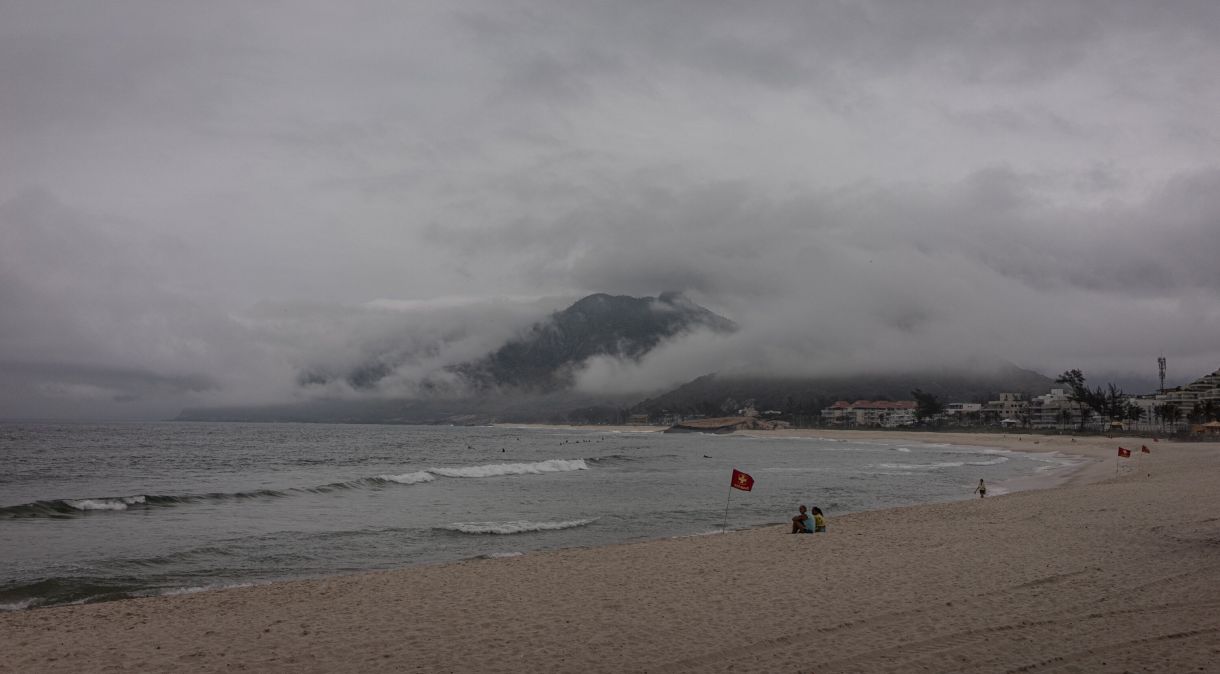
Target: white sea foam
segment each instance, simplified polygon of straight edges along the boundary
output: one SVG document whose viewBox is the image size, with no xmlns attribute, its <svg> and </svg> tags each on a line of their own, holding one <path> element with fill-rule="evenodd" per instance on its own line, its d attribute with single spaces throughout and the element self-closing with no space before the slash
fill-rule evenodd
<svg viewBox="0 0 1220 674">
<path fill-rule="evenodd" d="M 21 601 L 10 603 L 0 603 L 0 612 L 12 612 L 26 610 L 35 604 L 38 600 L 35 598 L 30 598 Z"/>
<path fill-rule="evenodd" d="M 162 591 L 158 594 L 162 596 L 176 596 L 199 593 L 207 591 L 210 588 L 203 586 L 195 586 L 193 587 L 189 587 L 173 588 Z"/>
<path fill-rule="evenodd" d="M 885 463 L 877 464 L 877 468 L 897 470 L 933 470 L 943 468 L 960 467 L 966 464 L 964 462 L 936 462 L 938 463 L 924 464 L 890 463 Z"/>
<path fill-rule="evenodd" d="M 966 465 L 975 466 L 987 466 L 1000 464 L 1009 461 L 1009 458 L 1004 456 L 999 456 L 991 460 L 987 460 L 967 462 Z"/>
<path fill-rule="evenodd" d="M 895 447 L 894 449 L 899 452 L 906 453 L 910 453 L 911 449 L 907 447 Z"/>
<path fill-rule="evenodd" d="M 688 534 L 684 534 L 670 537 L 673 539 L 680 539 L 719 535 L 726 533 L 725 529 L 714 529 Z"/>
<path fill-rule="evenodd" d="M 484 558 L 491 559 L 498 559 L 519 557 L 524 556 L 524 552 L 496 552 L 483 555 Z"/>
<path fill-rule="evenodd" d="M 559 459 L 554 459 L 533 463 L 497 464 L 450 468 L 431 468 L 429 472 L 445 477 L 464 478 L 476 478 L 509 475 L 536 474 L 582 470 L 588 470 L 586 462 L 582 459 L 569 460 Z"/>
<path fill-rule="evenodd" d="M 197 586 L 172 588 L 161 590 L 157 594 L 161 596 L 177 596 L 217 590 L 250 587 L 254 586 L 256 583 L 248 582 L 246 583 L 220 584 L 204 586 Z"/>
<path fill-rule="evenodd" d="M 117 511 L 126 510 L 129 505 L 141 504 L 145 503 L 146 498 L 142 495 L 128 497 L 92 499 L 70 500 L 65 501 L 68 505 L 75 509 L 84 511 L 93 510 L 106 510 Z"/>
<path fill-rule="evenodd" d="M 379 475 L 378 478 L 384 480 L 401 484 L 414 484 L 430 482 L 436 478 L 428 470 L 394 475 Z"/>
<path fill-rule="evenodd" d="M 532 463 L 494 464 L 460 467 L 430 468 L 426 470 L 393 475 L 389 474 L 378 475 L 376 479 L 407 485 L 431 482 L 438 477 L 459 478 L 476 478 L 513 475 L 536 474 L 588 470 L 588 466 L 583 459 L 567 460 L 561 458 Z"/>
<path fill-rule="evenodd" d="M 457 523 L 439 528 L 446 530 L 472 534 L 490 534 L 503 535 L 544 531 L 560 530 L 584 526 L 596 521 L 596 518 L 565 521 L 542 522 L 520 521 L 496 522 L 475 522 Z"/>
</svg>

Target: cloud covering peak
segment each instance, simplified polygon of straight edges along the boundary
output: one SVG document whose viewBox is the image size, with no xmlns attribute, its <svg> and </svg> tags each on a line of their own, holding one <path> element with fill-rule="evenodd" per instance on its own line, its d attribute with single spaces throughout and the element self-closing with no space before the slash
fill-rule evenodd
<svg viewBox="0 0 1220 674">
<path fill-rule="evenodd" d="M 997 356 L 1040 371 L 1153 372 L 1156 355 L 1168 355 L 1172 378 L 1189 379 L 1220 366 L 1220 96 L 1213 85 L 1220 6 L 1200 0 L 1153 6 L 1136 0 L 958 4 L 949 2 L 567 3 L 541 2 L 206 4 L 189 7 L 123 0 L 105 3 L 0 3 L 0 139 L 0 416 L 171 416 L 182 405 L 266 402 L 345 392 L 300 385 L 312 374 L 348 371 L 353 363 L 385 362 L 394 392 L 408 393 L 424 374 L 486 353 L 549 313 L 590 292 L 644 296 L 675 288 L 740 324 L 733 336 L 694 335 L 662 347 L 639 363 L 591 362 L 581 385 L 626 390 L 666 385 L 728 367 L 759 372 L 837 372 Z"/>
</svg>

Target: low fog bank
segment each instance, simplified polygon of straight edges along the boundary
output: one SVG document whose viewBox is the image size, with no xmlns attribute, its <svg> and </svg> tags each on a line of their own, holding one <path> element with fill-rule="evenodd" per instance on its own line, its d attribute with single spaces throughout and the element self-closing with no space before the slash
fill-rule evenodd
<svg viewBox="0 0 1220 674">
<path fill-rule="evenodd" d="M 1049 375 L 1079 367 L 1098 383 L 1111 374 L 1130 382 L 1148 381 L 1162 352 L 1170 359 L 1170 383 L 1187 381 L 1220 366 L 1220 283 L 1213 260 L 1220 257 L 1214 225 L 1220 215 L 1220 171 L 1184 178 L 1135 206 L 1083 210 L 1052 207 L 1023 195 L 1035 188 L 1019 175 L 1003 172 L 976 176 L 943 193 L 907 187 L 775 202 L 741 191 L 710 215 L 702 191 L 673 195 L 652 210 L 624 201 L 616 211 L 590 214 L 577 247 L 546 248 L 547 256 L 568 261 L 566 273 L 526 268 L 508 294 L 455 296 L 416 300 L 268 300 L 224 290 L 226 273 L 255 274 L 255 269 L 228 270 L 221 259 L 199 258 L 188 242 L 85 217 L 46 193 L 25 194 L 0 204 L 0 354 L 0 413 L 5 417 L 172 418 L 182 407 L 280 403 L 322 398 L 413 397 L 444 390 L 448 366 L 483 356 L 588 291 L 650 295 L 673 287 L 738 324 L 735 334 L 695 332 L 663 344 L 637 362 L 595 358 L 577 376 L 577 391 L 620 395 L 664 390 L 708 373 L 789 376 L 828 376 L 870 372 L 958 369 L 1003 360 Z M 511 245 L 487 250 L 436 241 L 443 254 L 487 258 L 523 254 Z M 693 238 L 682 224 L 694 213 L 704 214 Z M 1103 239 L 1081 237 L 1079 231 L 1105 228 Z M 363 383 L 358 372 L 370 368 L 378 375 Z M 583 292 L 544 292 L 560 284 Z"/>
</svg>

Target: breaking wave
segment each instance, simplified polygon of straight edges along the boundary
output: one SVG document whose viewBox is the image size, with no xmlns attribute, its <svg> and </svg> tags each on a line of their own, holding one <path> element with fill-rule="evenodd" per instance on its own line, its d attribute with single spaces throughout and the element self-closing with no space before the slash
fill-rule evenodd
<svg viewBox="0 0 1220 674">
<path fill-rule="evenodd" d="M 957 462 L 941 462 L 926 464 L 888 463 L 877 464 L 878 468 L 897 470 L 932 470 L 944 468 L 960 467 L 967 464 L 964 462 L 961 461 Z"/>
<path fill-rule="evenodd" d="M 1010 461 L 1007 456 L 998 456 L 988 453 L 988 457 L 975 461 L 947 461 L 922 464 L 912 463 L 883 463 L 877 464 L 877 468 L 893 470 L 936 470 L 946 468 L 953 468 L 965 466 L 987 466 L 996 465 Z"/>
<path fill-rule="evenodd" d="M 582 459 L 569 460 L 559 459 L 554 459 L 532 463 L 498 464 L 451 468 L 432 468 L 428 472 L 445 477 L 462 478 L 477 478 L 509 475 L 536 474 L 558 472 L 565 472 L 588 469 L 586 462 Z"/>
<path fill-rule="evenodd" d="M 584 459 L 554 459 L 534 463 L 492 464 L 461 467 L 430 468 L 426 470 L 399 474 L 386 474 L 344 482 L 338 482 L 310 487 L 302 487 L 279 490 L 266 489 L 244 492 L 169 495 L 153 495 L 143 494 L 75 499 L 53 499 L 0 507 L 0 519 L 33 518 L 67 518 L 93 513 L 167 507 L 191 503 L 243 499 L 274 498 L 307 493 L 329 493 L 333 491 L 395 485 L 411 485 L 432 482 L 438 477 L 459 478 L 476 478 L 565 472 L 589 469 Z"/>
<path fill-rule="evenodd" d="M 144 505 L 147 501 L 147 497 L 140 495 L 126 497 L 94 499 L 70 500 L 63 501 L 68 505 L 73 508 L 80 510 L 126 510 L 129 506 L 138 505 Z"/>
<path fill-rule="evenodd" d="M 436 527 L 438 530 L 469 534 L 482 534 L 505 535 L 545 531 L 553 531 L 585 526 L 596 521 L 596 518 L 564 521 L 544 522 L 518 521 L 498 522 L 478 522 L 456 523 L 445 526 Z"/>
<path fill-rule="evenodd" d="M 995 465 L 1009 461 L 1009 457 L 999 456 L 991 460 L 975 461 L 969 462 L 965 465 L 976 466 L 984 466 Z"/>
<path fill-rule="evenodd" d="M 419 472 L 406 473 L 398 475 L 379 475 L 375 479 L 380 481 L 408 485 L 429 482 L 435 480 L 435 476 L 427 471 L 417 471 Z"/>
<path fill-rule="evenodd" d="M 247 492 L 171 495 L 139 495 L 77 499 L 58 499 L 44 500 L 11 506 L 0 507 L 0 519 L 33 518 L 43 517 L 50 518 L 66 518 L 97 511 L 121 511 L 163 507 L 206 501 L 217 501 L 237 499 L 267 498 L 283 496 L 288 492 L 273 490 L 258 490 Z"/>
</svg>

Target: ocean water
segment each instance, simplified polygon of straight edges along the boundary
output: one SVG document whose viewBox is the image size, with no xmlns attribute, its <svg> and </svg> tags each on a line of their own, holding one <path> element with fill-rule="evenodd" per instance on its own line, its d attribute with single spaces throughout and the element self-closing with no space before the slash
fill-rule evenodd
<svg viewBox="0 0 1220 674">
<path fill-rule="evenodd" d="M 822 507 L 833 531 L 836 514 L 969 497 L 979 477 L 991 484 L 1069 465 L 1070 457 L 948 445 L 527 428 L 168 422 L 97 424 L 0 423 L 0 611 L 197 590 L 478 557 L 510 556 L 548 548 L 598 545 L 717 532 L 727 522 L 729 530 L 787 521 L 801 503 Z M 749 472 L 757 481 L 752 492 L 729 491 L 732 469 Z"/>
</svg>

